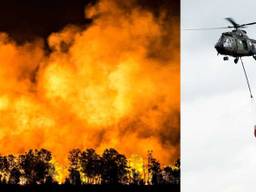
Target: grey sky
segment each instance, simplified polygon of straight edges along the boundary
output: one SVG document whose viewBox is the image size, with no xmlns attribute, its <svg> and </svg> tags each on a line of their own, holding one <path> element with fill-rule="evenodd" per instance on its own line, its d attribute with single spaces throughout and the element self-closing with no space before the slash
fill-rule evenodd
<svg viewBox="0 0 256 192">
<path fill-rule="evenodd" d="M 181 100 L 181 114 L 182 122 L 181 126 L 182 174 L 182 192 L 220 192 L 255 191 L 256 165 L 256 139 L 253 135 L 253 127 L 256 122 L 256 105 L 251 102 L 245 79 L 240 61 L 237 65 L 233 63 L 233 58 L 224 62 L 222 56 L 218 56 L 214 46 L 219 37 L 224 30 L 201 31 L 184 31 L 183 28 L 212 27 L 218 27 L 230 25 L 224 18 L 231 17 L 241 24 L 256 21 L 256 1 L 248 0 L 238 1 L 224 0 L 182 0 L 181 5 L 181 89 L 182 93 Z M 256 98 L 256 61 L 252 58 L 244 58 L 244 63 L 248 73 L 252 86 L 252 90 Z M 256 25 L 246 28 L 247 32 L 250 38 L 256 39 Z"/>
</svg>

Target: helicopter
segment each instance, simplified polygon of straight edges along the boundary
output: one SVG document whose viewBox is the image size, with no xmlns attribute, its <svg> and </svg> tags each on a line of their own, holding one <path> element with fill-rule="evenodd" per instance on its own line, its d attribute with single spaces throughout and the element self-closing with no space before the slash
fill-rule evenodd
<svg viewBox="0 0 256 192">
<path fill-rule="evenodd" d="M 250 93 L 250 97 L 253 98 L 253 97 L 248 76 L 243 62 L 242 57 L 248 56 L 252 56 L 256 61 L 256 40 L 252 39 L 247 36 L 247 32 L 243 29 L 247 26 L 256 24 L 256 22 L 247 23 L 243 24 L 238 24 L 233 18 L 229 17 L 226 17 L 228 18 L 224 18 L 230 23 L 231 23 L 231 26 L 223 27 L 200 28 L 196 28 L 184 29 L 187 30 L 205 30 L 226 29 L 233 29 L 232 31 L 224 32 L 221 35 L 221 36 L 215 45 L 215 49 L 217 50 L 217 55 L 224 55 L 223 60 L 226 61 L 230 58 L 228 57 L 234 57 L 234 63 L 237 64 L 240 58 L 247 84 Z M 255 135 L 256 133 L 256 126 L 255 128 Z"/>
<path fill-rule="evenodd" d="M 225 61 L 229 59 L 228 55 L 229 56 L 234 57 L 234 63 L 237 64 L 239 60 L 240 59 L 243 69 L 244 74 L 246 79 L 248 89 L 249 89 L 250 97 L 254 103 L 255 101 L 252 92 L 248 76 L 244 65 L 242 59 L 242 57 L 247 56 L 252 56 L 256 61 L 256 40 L 252 39 L 247 36 L 247 32 L 243 29 L 247 26 L 256 24 L 256 22 L 254 22 L 243 24 L 239 24 L 235 22 L 233 18 L 227 17 L 229 18 L 225 18 L 226 20 L 232 24 L 232 26 L 222 27 L 208 28 L 186 29 L 189 30 L 201 30 L 222 29 L 234 29 L 231 31 L 222 33 L 221 36 L 215 45 L 215 49 L 217 50 L 217 55 L 224 55 L 223 60 Z M 254 135 L 256 138 L 256 124 L 254 127 Z"/>
<path fill-rule="evenodd" d="M 236 65 L 240 58 L 246 56 L 252 56 L 256 61 L 256 40 L 252 39 L 247 36 L 247 32 L 243 29 L 247 26 L 256 24 L 256 22 L 241 24 L 236 23 L 233 18 L 227 17 L 229 18 L 225 18 L 226 20 L 232 24 L 232 26 L 222 27 L 207 28 L 187 29 L 185 30 L 202 30 L 223 29 L 233 29 L 232 31 L 224 32 L 221 35 L 221 36 L 215 45 L 215 49 L 217 50 L 217 55 L 224 55 L 223 60 L 226 61 L 229 59 L 229 56 L 234 57 L 234 62 Z"/>
<path fill-rule="evenodd" d="M 247 56 L 252 56 L 256 61 L 256 40 L 252 39 L 247 36 L 247 32 L 243 29 L 247 26 L 256 24 L 256 22 L 254 22 L 243 24 L 239 24 L 235 22 L 233 18 L 227 17 L 226 20 L 232 24 L 232 26 L 222 27 L 209 28 L 187 29 L 190 30 L 201 30 L 222 29 L 234 29 L 231 31 L 222 33 L 221 36 L 215 45 L 215 49 L 217 50 L 217 55 L 224 55 L 223 60 L 226 61 L 229 59 L 229 56 L 234 57 L 234 63 L 237 64 L 239 60 L 240 59 L 243 69 L 250 95 L 250 97 L 254 103 L 255 101 L 252 92 L 248 76 L 244 65 L 242 59 L 242 57 Z M 254 135 L 256 138 L 256 124 L 254 127 Z"/>
<path fill-rule="evenodd" d="M 238 63 L 239 57 L 248 56 L 252 56 L 256 61 L 256 40 L 252 39 L 247 36 L 247 32 L 241 28 L 245 28 L 245 26 L 252 25 L 256 24 L 256 22 L 249 23 L 243 24 L 238 24 L 231 18 L 224 18 L 228 21 L 233 25 L 224 28 L 233 28 L 235 29 L 230 32 L 226 32 L 222 33 L 222 34 L 215 46 L 215 50 L 216 49 L 218 54 L 225 55 L 223 58 L 224 60 L 228 60 L 228 56 L 231 56 L 235 58 L 233 63 Z"/>
</svg>

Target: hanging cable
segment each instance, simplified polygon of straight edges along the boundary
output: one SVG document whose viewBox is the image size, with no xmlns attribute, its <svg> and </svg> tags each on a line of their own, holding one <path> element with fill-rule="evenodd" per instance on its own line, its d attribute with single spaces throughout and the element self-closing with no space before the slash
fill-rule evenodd
<svg viewBox="0 0 256 192">
<path fill-rule="evenodd" d="M 250 93 L 250 96 L 252 99 L 254 101 L 251 89 L 249 81 L 245 68 L 241 57 L 240 58 L 240 59 L 243 69 L 246 79 L 248 88 Z"/>
<path fill-rule="evenodd" d="M 246 70 L 243 63 L 241 56 L 240 58 L 243 69 L 246 79 L 248 88 L 250 93 L 251 100 L 251 104 L 254 104 L 252 105 L 254 109 L 255 109 L 253 105 L 255 105 L 256 104 L 253 96 L 252 93 L 250 85 L 248 76 L 246 72 Z M 256 138 L 256 125 L 254 125 L 254 135 Z"/>
</svg>

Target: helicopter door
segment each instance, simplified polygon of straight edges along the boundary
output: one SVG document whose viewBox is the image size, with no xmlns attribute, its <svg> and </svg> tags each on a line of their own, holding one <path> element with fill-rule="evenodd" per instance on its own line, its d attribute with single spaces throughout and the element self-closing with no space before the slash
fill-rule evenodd
<svg viewBox="0 0 256 192">
<path fill-rule="evenodd" d="M 237 54 L 239 55 L 243 55 L 248 54 L 248 46 L 246 40 L 238 39 L 237 40 Z"/>
<path fill-rule="evenodd" d="M 255 55 L 256 51 L 256 43 L 252 43 L 252 51 Z"/>
<path fill-rule="evenodd" d="M 248 48 L 246 40 L 242 40 L 243 48 L 246 50 L 248 50 Z"/>
</svg>

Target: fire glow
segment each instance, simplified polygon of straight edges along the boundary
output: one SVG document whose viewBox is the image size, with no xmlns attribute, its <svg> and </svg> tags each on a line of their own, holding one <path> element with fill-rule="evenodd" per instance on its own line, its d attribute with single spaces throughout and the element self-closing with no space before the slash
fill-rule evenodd
<svg viewBox="0 0 256 192">
<path fill-rule="evenodd" d="M 35 148 L 45 148 L 51 151 L 58 165 L 65 167 L 67 163 L 67 153 L 74 148 L 95 148 L 100 154 L 105 148 L 112 147 L 129 157 L 134 154 L 145 158 L 148 150 L 154 150 L 154 156 L 164 164 L 168 164 L 179 156 L 179 26 L 178 21 L 174 20 L 166 26 L 163 20 L 164 14 L 156 19 L 151 12 L 136 7 L 128 10 L 119 7 L 118 1 L 103 0 L 95 5 L 90 7 L 85 10 L 86 17 L 93 18 L 93 23 L 86 28 L 71 25 L 67 26 L 61 31 L 50 35 L 48 39 L 48 43 L 51 49 L 51 53 L 46 53 L 43 44 L 40 40 L 19 45 L 11 39 L 4 33 L 0 34 L 0 154 L 19 153 Z"/>
</svg>

